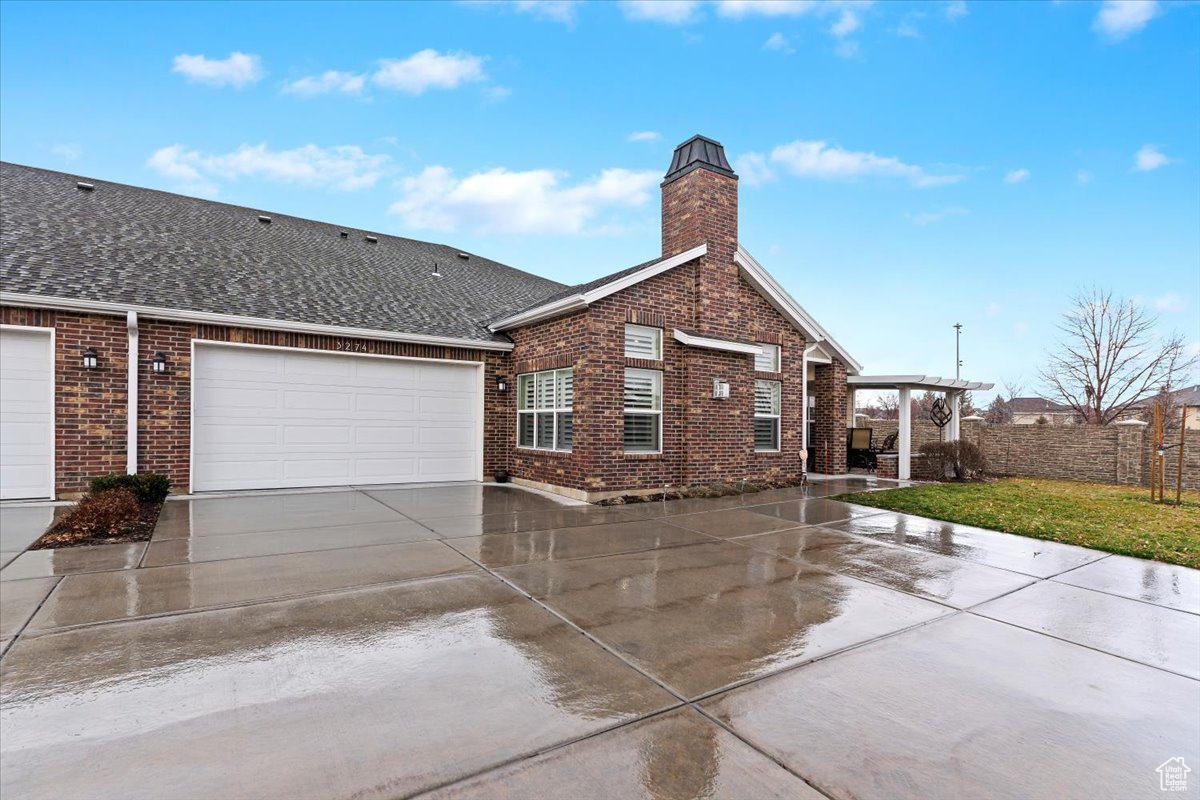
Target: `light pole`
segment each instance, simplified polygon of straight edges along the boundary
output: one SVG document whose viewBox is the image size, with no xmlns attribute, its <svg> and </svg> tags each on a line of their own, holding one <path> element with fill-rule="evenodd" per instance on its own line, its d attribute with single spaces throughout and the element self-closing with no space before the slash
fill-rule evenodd
<svg viewBox="0 0 1200 800">
<path fill-rule="evenodd" d="M 956 332 L 956 379 L 960 379 L 962 362 L 960 356 L 960 341 L 963 325 L 960 323 L 955 323 L 953 327 L 955 328 Z"/>
</svg>

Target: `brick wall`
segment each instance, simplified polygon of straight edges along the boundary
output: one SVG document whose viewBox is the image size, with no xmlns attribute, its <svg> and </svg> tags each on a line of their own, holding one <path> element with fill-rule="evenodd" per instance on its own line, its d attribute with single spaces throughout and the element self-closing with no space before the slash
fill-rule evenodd
<svg viewBox="0 0 1200 800">
<path fill-rule="evenodd" d="M 814 370 L 814 379 L 809 387 L 815 398 L 815 428 L 814 439 L 810 447 L 811 471 L 824 474 L 841 474 L 846 472 L 846 427 L 847 372 L 844 365 L 835 358 L 829 365 L 816 364 Z"/>
</svg>

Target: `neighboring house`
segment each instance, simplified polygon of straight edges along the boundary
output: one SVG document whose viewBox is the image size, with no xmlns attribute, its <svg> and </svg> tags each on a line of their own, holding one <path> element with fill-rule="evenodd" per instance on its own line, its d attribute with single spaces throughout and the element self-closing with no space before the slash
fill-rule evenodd
<svg viewBox="0 0 1200 800">
<path fill-rule="evenodd" d="M 1039 424 L 1039 419 L 1044 419 L 1046 424 L 1076 424 L 1079 420 L 1078 414 L 1069 406 L 1061 404 L 1039 397 L 1015 397 L 1007 400 L 1007 405 L 1012 415 L 1012 424 Z"/>
<path fill-rule="evenodd" d="M 1178 390 L 1172 393 L 1172 401 L 1176 407 L 1176 414 L 1181 414 L 1180 407 L 1187 407 L 1186 428 L 1192 430 L 1200 429 L 1200 384 Z"/>
<path fill-rule="evenodd" d="M 861 368 L 738 242 L 737 180 L 719 143 L 697 136 L 678 147 L 662 185 L 662 256 L 585 284 L 568 287 L 450 247 L 22 166 L 2 165 L 1 422 L 0 479 L 4 498 L 77 494 L 97 474 L 139 470 L 165 471 L 180 490 L 203 491 L 484 479 L 503 468 L 519 481 L 593 500 L 608 494 L 701 483 L 798 478 L 808 419 L 815 472 L 844 472 L 847 380 Z"/>
</svg>

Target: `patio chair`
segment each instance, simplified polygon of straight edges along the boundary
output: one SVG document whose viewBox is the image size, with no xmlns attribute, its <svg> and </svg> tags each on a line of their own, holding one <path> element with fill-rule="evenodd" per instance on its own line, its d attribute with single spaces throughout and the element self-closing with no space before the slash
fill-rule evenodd
<svg viewBox="0 0 1200 800">
<path fill-rule="evenodd" d="M 872 428 L 847 428 L 847 467 L 852 468 L 860 468 L 873 471 L 876 466 L 875 454 L 871 447 L 872 433 Z"/>
</svg>

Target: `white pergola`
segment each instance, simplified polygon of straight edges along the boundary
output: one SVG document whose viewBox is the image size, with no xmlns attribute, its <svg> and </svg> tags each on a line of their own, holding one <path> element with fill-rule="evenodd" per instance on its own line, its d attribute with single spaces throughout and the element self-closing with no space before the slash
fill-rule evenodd
<svg viewBox="0 0 1200 800">
<path fill-rule="evenodd" d="M 944 393 L 952 415 L 949 424 L 943 429 L 943 438 L 949 441 L 957 440 L 960 435 L 960 396 L 967 391 L 993 389 L 993 383 L 919 375 L 886 375 L 880 376 L 852 375 L 847 377 L 847 420 L 853 426 L 856 390 L 898 390 L 899 396 L 898 460 L 897 477 L 903 481 L 911 477 L 911 434 L 912 430 L 911 407 L 911 394 L 914 389 Z"/>
</svg>

